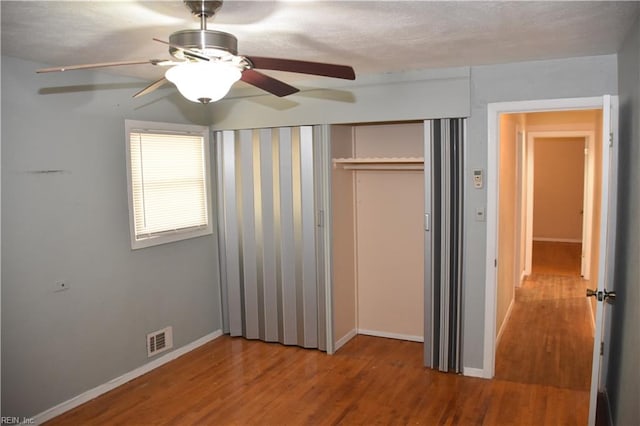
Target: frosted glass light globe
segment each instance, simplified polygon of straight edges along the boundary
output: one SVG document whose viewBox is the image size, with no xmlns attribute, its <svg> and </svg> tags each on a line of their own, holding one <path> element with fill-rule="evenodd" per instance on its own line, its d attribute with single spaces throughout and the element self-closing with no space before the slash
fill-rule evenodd
<svg viewBox="0 0 640 426">
<path fill-rule="evenodd" d="M 173 67 L 166 71 L 165 76 L 170 82 L 174 83 L 182 95 L 190 101 L 205 103 L 214 102 L 224 97 L 228 92 L 233 84 L 239 80 L 241 76 L 241 70 L 236 66 L 230 63 L 225 62 L 205 61 L 198 61 L 196 62 L 186 62 Z"/>
</svg>

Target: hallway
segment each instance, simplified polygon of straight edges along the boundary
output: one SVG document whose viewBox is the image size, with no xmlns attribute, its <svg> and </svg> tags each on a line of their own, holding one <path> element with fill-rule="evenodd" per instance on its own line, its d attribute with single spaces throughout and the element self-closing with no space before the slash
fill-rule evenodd
<svg viewBox="0 0 640 426">
<path fill-rule="evenodd" d="M 498 346 L 496 356 L 496 379 L 522 383 L 547 385 L 577 391 L 584 392 L 585 404 L 575 408 L 587 410 L 593 343 L 591 312 L 585 294 L 587 282 L 580 277 L 580 244 L 534 242 L 532 273 L 516 291 L 512 312 Z"/>
</svg>

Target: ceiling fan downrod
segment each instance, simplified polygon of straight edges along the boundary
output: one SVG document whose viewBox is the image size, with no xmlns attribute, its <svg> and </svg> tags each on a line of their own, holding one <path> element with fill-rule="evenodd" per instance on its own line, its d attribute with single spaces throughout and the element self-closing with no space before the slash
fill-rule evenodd
<svg viewBox="0 0 640 426">
<path fill-rule="evenodd" d="M 221 0 L 204 0 L 196 1 L 184 0 L 185 5 L 189 8 L 192 14 L 200 18 L 200 22 L 201 30 L 207 30 L 207 19 L 215 15 L 216 12 L 221 8 L 223 1 Z"/>
</svg>

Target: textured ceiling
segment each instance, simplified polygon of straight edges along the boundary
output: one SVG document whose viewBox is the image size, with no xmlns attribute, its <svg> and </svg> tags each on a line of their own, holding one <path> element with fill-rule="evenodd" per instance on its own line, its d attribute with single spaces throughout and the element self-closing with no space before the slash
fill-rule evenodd
<svg viewBox="0 0 640 426">
<path fill-rule="evenodd" d="M 239 54 L 266 56 L 349 64 L 353 66 L 357 74 L 365 74 L 442 67 L 498 63 L 615 53 L 639 12 L 638 2 L 510 2 L 342 1 L 249 1 L 227 0 L 216 16 L 209 20 L 209 28 L 233 33 L 239 40 Z M 199 22 L 180 1 L 13 1 L 1 2 L 2 54 L 54 65 L 169 57 L 166 46 L 151 40 L 155 37 L 167 40 L 173 31 L 199 27 Z M 118 67 L 107 71 L 151 80 L 161 77 L 163 69 L 149 65 Z"/>
</svg>

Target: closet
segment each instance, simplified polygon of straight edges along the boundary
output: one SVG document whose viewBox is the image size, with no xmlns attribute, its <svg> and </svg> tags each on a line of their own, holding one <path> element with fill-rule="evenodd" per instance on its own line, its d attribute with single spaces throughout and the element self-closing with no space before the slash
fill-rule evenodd
<svg viewBox="0 0 640 426">
<path fill-rule="evenodd" d="M 420 121 L 376 124 L 338 125 L 331 126 L 332 184 L 331 182 L 333 277 L 333 334 L 336 351 L 356 334 L 362 334 L 416 341 L 424 341 L 424 264 L 425 260 L 424 237 L 425 186 L 424 171 L 424 123 Z"/>
</svg>

